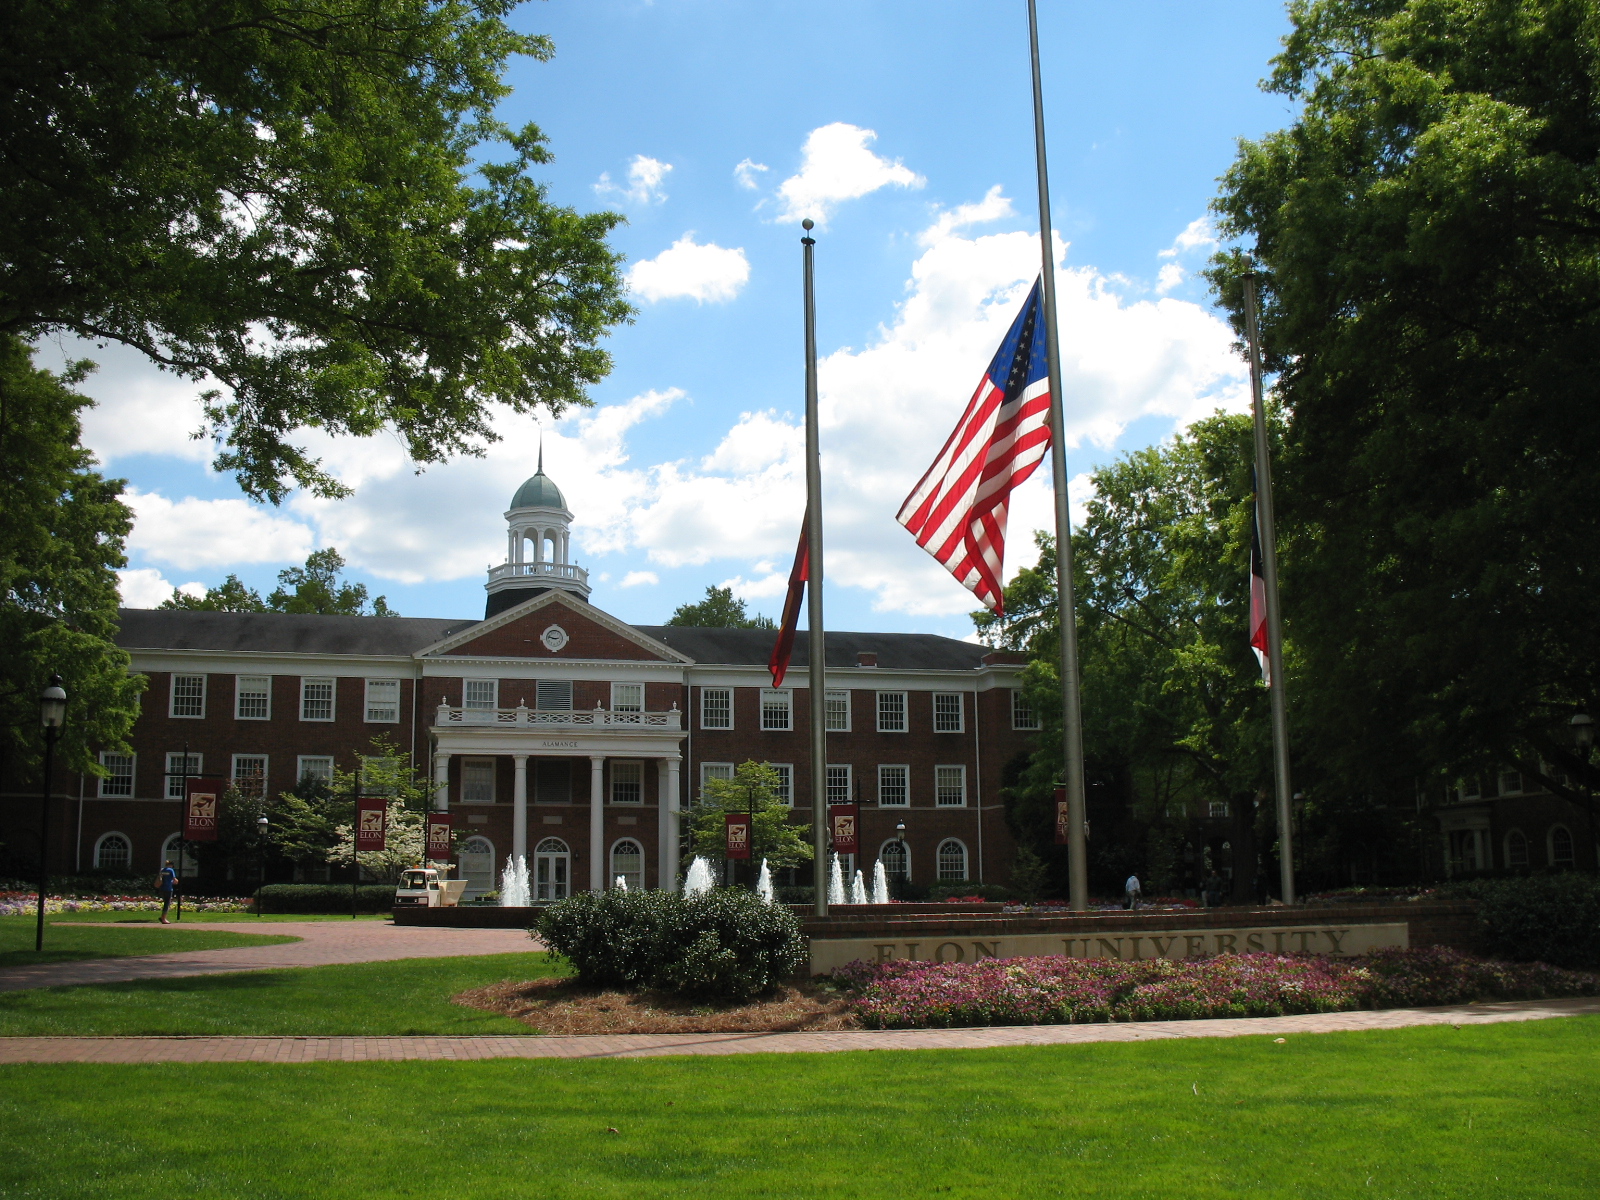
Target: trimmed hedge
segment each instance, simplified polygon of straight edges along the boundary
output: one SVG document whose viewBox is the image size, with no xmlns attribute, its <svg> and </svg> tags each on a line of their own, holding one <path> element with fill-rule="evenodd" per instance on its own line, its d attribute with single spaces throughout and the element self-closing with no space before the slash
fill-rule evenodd
<svg viewBox="0 0 1600 1200">
<path fill-rule="evenodd" d="M 282 914 L 297 913 L 320 914 L 350 913 L 352 888 L 347 884 L 272 884 L 263 886 L 255 892 L 257 911 L 263 914 Z M 363 913 L 387 913 L 394 907 L 395 884 L 370 884 L 358 886 L 356 897 L 356 911 Z"/>
<path fill-rule="evenodd" d="M 769 992 L 806 962 L 806 947 L 796 917 L 780 904 L 769 904 L 743 889 L 719 888 L 693 897 L 659 890 L 584 892 L 554 904 L 540 916 L 535 931 L 548 947 L 573 965 L 582 981 L 590 985 L 630 988 L 650 987 L 713 999 L 742 1000 Z"/>
<path fill-rule="evenodd" d="M 1449 891 L 1478 901 L 1477 942 L 1484 953 L 1493 957 L 1522 962 L 1544 962 L 1570 969 L 1600 969 L 1600 877 L 1588 874 L 1568 873 L 1561 874 L 1467 881 L 1450 887 Z"/>
</svg>

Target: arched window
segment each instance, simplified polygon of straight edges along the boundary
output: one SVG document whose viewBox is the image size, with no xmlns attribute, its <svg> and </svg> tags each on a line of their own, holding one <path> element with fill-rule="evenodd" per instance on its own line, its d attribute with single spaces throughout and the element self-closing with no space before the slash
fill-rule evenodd
<svg viewBox="0 0 1600 1200">
<path fill-rule="evenodd" d="M 120 833 L 106 833 L 99 838 L 95 846 L 93 860 L 95 867 L 101 869 L 130 869 L 132 857 L 130 838 Z"/>
<path fill-rule="evenodd" d="M 475 835 L 466 839 L 460 846 L 458 852 L 458 864 L 462 877 L 468 882 L 464 893 L 469 896 L 477 896 L 496 888 L 495 869 L 495 850 L 492 842 L 484 836 Z"/>
<path fill-rule="evenodd" d="M 1573 837 L 1565 826 L 1557 825 L 1550 829 L 1548 839 L 1549 863 L 1556 866 L 1571 866 L 1574 861 Z"/>
<path fill-rule="evenodd" d="M 570 854 L 567 844 L 559 838 L 546 838 L 539 842 L 535 849 L 534 880 L 534 900 L 542 902 L 566 899 L 570 893 Z"/>
<path fill-rule="evenodd" d="M 910 879 L 910 859 L 907 845 L 902 840 L 894 839 L 884 843 L 880 849 L 879 857 L 890 880 L 906 881 Z"/>
<path fill-rule="evenodd" d="M 174 833 L 164 841 L 161 853 L 161 866 L 170 861 L 182 878 L 191 878 L 198 875 L 198 865 L 192 847 L 184 846 L 181 833 Z"/>
<path fill-rule="evenodd" d="M 1519 830 L 1513 829 L 1505 835 L 1505 862 L 1508 867 L 1517 868 L 1528 866 L 1529 861 L 1527 837 Z"/>
<path fill-rule="evenodd" d="M 937 853 L 937 876 L 940 881 L 963 881 L 967 879 L 967 849 L 961 841 L 951 838 L 940 843 Z"/>
<path fill-rule="evenodd" d="M 614 887 L 618 876 L 624 880 L 629 890 L 642 890 L 644 885 L 643 851 L 639 842 L 625 837 L 614 844 L 611 851 L 611 862 L 610 881 Z"/>
</svg>

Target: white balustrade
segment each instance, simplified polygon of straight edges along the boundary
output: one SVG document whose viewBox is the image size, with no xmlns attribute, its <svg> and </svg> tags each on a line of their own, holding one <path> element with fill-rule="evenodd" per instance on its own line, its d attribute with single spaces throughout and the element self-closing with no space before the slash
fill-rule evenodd
<svg viewBox="0 0 1600 1200">
<path fill-rule="evenodd" d="M 510 562 L 491 568 L 489 574 L 490 581 L 515 577 L 550 577 L 587 583 L 587 570 L 574 564 L 531 561 L 527 562 Z"/>
<path fill-rule="evenodd" d="M 639 728 L 677 730 L 682 728 L 682 713 L 676 707 L 666 712 L 613 711 L 597 708 L 593 710 L 539 710 L 520 706 L 513 708 L 477 709 L 442 705 L 437 708 L 436 726 L 486 726 L 504 728 Z"/>
</svg>

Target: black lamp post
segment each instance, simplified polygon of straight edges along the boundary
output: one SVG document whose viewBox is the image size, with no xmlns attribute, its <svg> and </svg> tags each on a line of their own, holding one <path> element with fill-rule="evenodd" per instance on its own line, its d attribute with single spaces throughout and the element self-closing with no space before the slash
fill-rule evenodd
<svg viewBox="0 0 1600 1200">
<path fill-rule="evenodd" d="M 1586 812 L 1590 838 L 1591 855 L 1596 859 L 1595 869 L 1600 872 L 1600 844 L 1596 840 L 1593 794 L 1588 771 L 1594 740 L 1594 720 L 1586 711 L 1580 710 L 1569 721 L 1575 745 L 1585 765 L 1583 785 L 1586 802 Z"/>
<path fill-rule="evenodd" d="M 46 898 L 49 877 L 48 858 L 50 839 L 50 804 L 53 780 L 53 753 L 65 719 L 67 698 L 59 675 L 52 675 L 47 686 L 40 695 L 40 714 L 45 742 L 40 843 L 40 879 L 37 906 L 36 952 L 42 951 Z"/>
<path fill-rule="evenodd" d="M 895 825 L 896 839 L 901 848 L 903 864 L 906 872 L 902 878 L 904 882 L 909 882 L 910 866 L 909 847 L 905 840 L 907 829 L 906 824 L 902 821 Z"/>
</svg>

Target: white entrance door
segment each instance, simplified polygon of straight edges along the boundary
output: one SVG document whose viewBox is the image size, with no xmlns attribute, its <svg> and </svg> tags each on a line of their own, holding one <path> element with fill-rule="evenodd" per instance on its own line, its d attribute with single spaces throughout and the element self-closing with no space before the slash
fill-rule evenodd
<svg viewBox="0 0 1600 1200">
<path fill-rule="evenodd" d="M 566 842 L 556 838 L 547 838 L 540 842 L 535 849 L 535 875 L 534 900 L 540 902 L 553 901 L 567 898 L 570 892 L 570 853 Z"/>
</svg>

